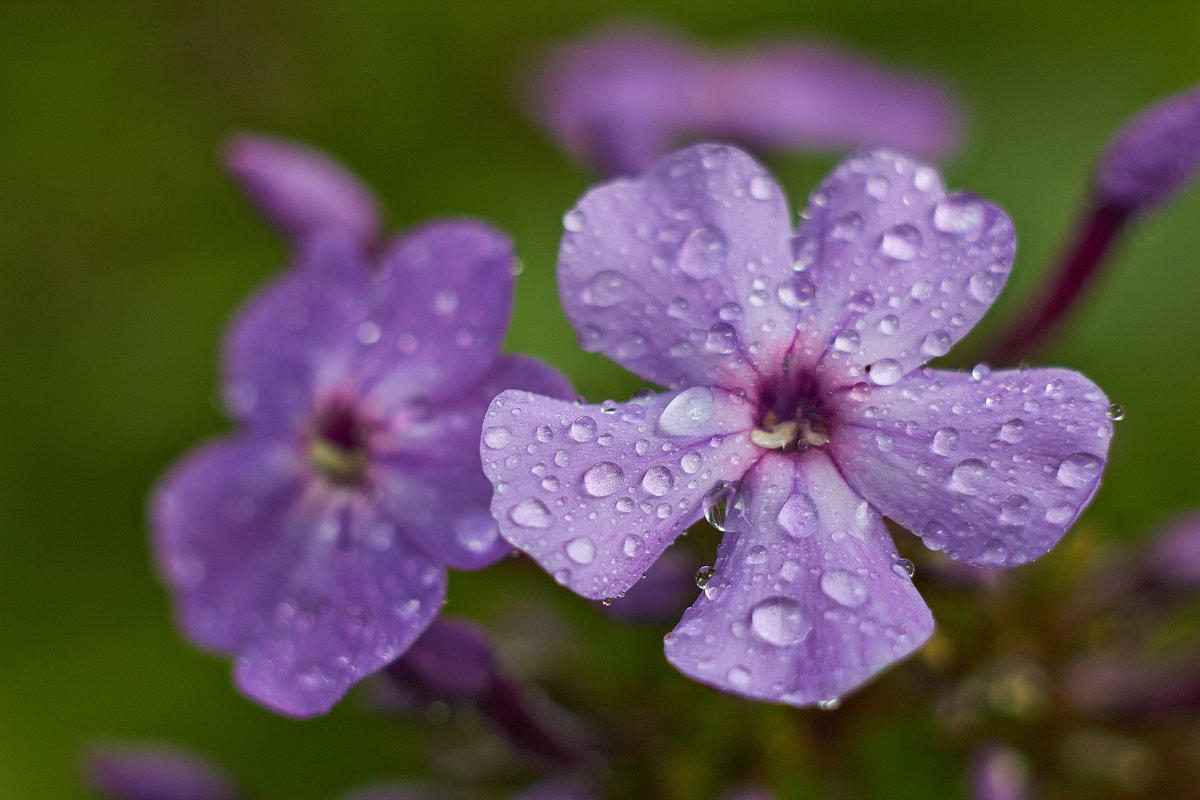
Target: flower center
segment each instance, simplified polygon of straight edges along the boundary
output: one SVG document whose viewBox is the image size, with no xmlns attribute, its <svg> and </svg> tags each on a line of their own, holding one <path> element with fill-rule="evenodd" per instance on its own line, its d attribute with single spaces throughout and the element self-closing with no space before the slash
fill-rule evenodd
<svg viewBox="0 0 1200 800">
<path fill-rule="evenodd" d="M 760 409 L 759 426 L 751 432 L 750 440 L 761 448 L 791 452 L 800 452 L 828 444 L 830 440 L 831 416 L 826 411 L 817 382 L 810 377 L 803 377 L 793 386 L 776 390 L 768 389 L 762 393 L 763 403 Z"/>
<path fill-rule="evenodd" d="M 310 463 L 317 472 L 329 482 L 342 486 L 360 485 L 365 474 L 368 462 L 368 428 L 350 405 L 343 403 L 335 403 L 318 414 L 309 444 L 308 454 Z"/>
</svg>

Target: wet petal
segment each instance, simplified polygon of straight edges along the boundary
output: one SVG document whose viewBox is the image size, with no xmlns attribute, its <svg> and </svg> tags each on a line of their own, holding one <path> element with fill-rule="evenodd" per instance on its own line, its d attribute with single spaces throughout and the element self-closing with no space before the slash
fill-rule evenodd
<svg viewBox="0 0 1200 800">
<path fill-rule="evenodd" d="M 511 551 L 511 546 L 499 536 L 499 530 L 490 512 L 493 487 L 484 475 L 478 453 L 483 417 L 494 396 L 507 389 L 519 389 L 562 399 L 574 396 L 570 385 L 558 371 L 534 359 L 521 356 L 500 357 L 488 375 L 458 401 L 389 438 L 386 451 L 375 454 L 371 468 L 378 502 L 414 544 L 439 561 L 457 569 L 471 570 L 490 565 Z"/>
<path fill-rule="evenodd" d="M 1134 212 L 1142 212 L 1168 201 L 1192 182 L 1200 168 L 1200 89 L 1193 89 L 1160 102 L 1141 113 L 1118 132 L 1101 159 L 1096 176 L 1095 196 L 1103 204 L 1112 204 Z"/>
<path fill-rule="evenodd" d="M 1106 395 L 1082 375 L 1065 369 L 999 370 L 977 380 L 971 374 L 927 369 L 910 375 L 893 386 L 875 389 L 861 402 L 846 401 L 838 413 L 842 422 L 833 428 L 831 447 L 835 460 L 851 485 L 888 517 L 922 537 L 925 545 L 977 566 L 997 567 L 1021 564 L 1045 553 L 1057 542 L 1091 500 L 1099 485 L 1112 432 Z"/>
<path fill-rule="evenodd" d="M 290 238 L 300 239 L 314 232 L 331 228 L 348 234 L 366 247 L 374 242 L 379 232 L 379 213 L 376 201 L 370 189 L 332 158 L 312 148 L 285 139 L 243 133 L 229 141 L 224 154 L 226 166 L 244 191 L 266 217 Z"/>
<path fill-rule="evenodd" d="M 495 487 L 492 511 L 506 540 L 529 554 L 560 583 L 593 600 L 618 596 L 631 586 L 675 537 L 703 514 L 702 498 L 713 485 L 740 475 L 753 448 L 749 443 L 750 407 L 722 390 L 696 387 L 681 392 L 654 395 L 622 405 L 587 406 L 514 391 L 497 396 L 485 418 L 481 448 L 484 471 Z"/>
<path fill-rule="evenodd" d="M 164 575 L 173 588 L 183 627 L 194 641 L 211 648 L 239 653 L 235 670 L 240 689 L 257 701 L 286 714 L 305 716 L 327 711 L 353 683 L 380 669 L 400 654 L 438 612 L 445 590 L 444 569 L 398 536 L 393 523 L 379 517 L 364 497 L 308 479 L 301 460 L 290 445 L 237 438 L 214 443 L 173 469 L 154 497 L 153 516 L 159 560 Z"/>
<path fill-rule="evenodd" d="M 384 256 L 369 288 L 370 316 L 360 333 L 367 372 L 379 380 L 370 393 L 373 401 L 386 410 L 417 396 L 431 401 L 453 399 L 479 381 L 492 366 L 508 327 L 512 311 L 515 261 L 511 240 L 498 230 L 473 220 L 434 222 L 415 229 L 396 241 Z"/>
<path fill-rule="evenodd" d="M 790 227 L 787 203 L 773 179 L 746 154 L 728 147 L 701 145 L 678 152 L 658 163 L 639 181 L 614 181 L 591 190 L 564 218 L 565 233 L 560 248 L 558 274 L 562 303 L 585 349 L 602 352 L 644 378 L 674 389 L 692 385 L 752 385 L 757 371 L 768 373 L 778 364 L 790 343 L 796 300 L 780 293 L 791 273 Z"/>
<path fill-rule="evenodd" d="M 738 525 L 724 535 L 714 570 L 700 597 L 665 641 L 668 660 L 687 676 L 737 695 L 802 706 L 835 700 L 919 647 L 932 632 L 933 618 L 913 586 L 878 512 L 849 489 L 827 456 L 813 451 L 801 457 L 773 454 L 764 457 L 743 481 L 746 510 Z"/>
<path fill-rule="evenodd" d="M 442 616 L 434 621 L 411 646 L 406 653 L 389 668 L 388 675 L 417 688 L 423 695 L 449 702 L 465 701 L 478 697 L 492 685 L 499 673 L 496 654 L 489 638 L 482 628 L 465 619 Z"/>
<path fill-rule="evenodd" d="M 357 243 L 339 234 L 321 234 L 307 238 L 299 249 L 296 266 L 263 289 L 239 312 L 227 335 L 224 355 L 226 404 L 233 417 L 250 422 L 261 431 L 298 430 L 309 422 L 317 398 L 349 385 L 357 355 L 362 346 L 357 332 L 367 318 L 366 296 L 367 268 Z"/>
<path fill-rule="evenodd" d="M 992 303 L 1007 278 L 1016 246 L 1012 225 L 1002 210 L 968 193 L 946 194 L 935 168 L 886 151 L 873 151 L 844 161 L 811 197 L 795 242 L 798 276 L 815 294 L 812 304 L 801 311 L 798 344 L 790 359 L 791 365 L 806 368 L 818 363 L 836 380 L 865 381 L 887 386 L 915 368 L 946 352 L 974 326 Z"/>
</svg>

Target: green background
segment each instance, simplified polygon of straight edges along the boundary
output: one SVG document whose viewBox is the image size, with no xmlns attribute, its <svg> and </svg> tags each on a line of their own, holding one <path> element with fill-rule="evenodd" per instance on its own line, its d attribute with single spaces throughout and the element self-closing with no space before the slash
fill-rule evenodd
<svg viewBox="0 0 1200 800">
<path fill-rule="evenodd" d="M 0 8 L 0 425 L 0 798 L 81 798 L 76 765 L 81 742 L 110 738 L 172 741 L 210 753 L 263 798 L 323 798 L 368 779 L 406 777 L 469 786 L 475 769 L 497 797 L 538 775 L 467 713 L 445 725 L 369 713 L 358 692 L 327 718 L 302 723 L 271 716 L 232 691 L 225 660 L 193 651 L 173 628 L 167 596 L 150 569 L 144 511 L 146 494 L 167 465 L 200 441 L 228 430 L 217 403 L 216 351 L 224 326 L 238 304 L 286 263 L 286 247 L 247 207 L 218 166 L 217 149 L 229 132 L 247 129 L 298 137 L 336 154 L 378 189 L 393 230 L 447 213 L 482 217 L 511 233 L 524 264 L 508 348 L 543 356 L 567 372 L 588 399 L 626 398 L 641 385 L 601 357 L 582 355 L 556 301 L 553 267 L 563 213 L 592 181 L 523 116 L 522 70 L 545 45 L 620 19 L 654 19 L 713 44 L 736 44 L 764 35 L 819 36 L 904 68 L 942 76 L 960 93 L 969 121 L 965 147 L 943 166 L 948 184 L 992 199 L 1013 217 L 1020 245 L 1012 280 L 963 353 L 1025 302 L 1080 208 L 1094 160 L 1118 124 L 1151 102 L 1200 79 L 1200 6 L 1194 3 L 713 1 L 573 3 L 515 0 L 416 2 L 9 2 Z M 836 755 L 826 758 L 817 713 L 748 704 L 689 683 L 662 662 L 658 630 L 622 630 L 527 566 L 510 561 L 485 574 L 452 575 L 449 610 L 480 619 L 505 640 L 547 638 L 528 666 L 565 708 L 607 708 L 606 735 L 655 753 L 654 766 L 611 763 L 613 797 L 642 771 L 675 797 L 712 797 L 728 782 L 762 780 L 784 796 L 950 797 L 962 789 L 966 750 L 929 722 L 926 690 L 901 667 L 849 703 Z M 1200 298 L 1200 197 L 1193 192 L 1136 228 L 1063 336 L 1038 361 L 1080 368 L 1129 411 L 1117 431 L 1105 485 L 1075 536 L 1136 540 L 1197 501 Z M 798 154 L 769 160 L 795 205 L 837 156 Z"/>
</svg>

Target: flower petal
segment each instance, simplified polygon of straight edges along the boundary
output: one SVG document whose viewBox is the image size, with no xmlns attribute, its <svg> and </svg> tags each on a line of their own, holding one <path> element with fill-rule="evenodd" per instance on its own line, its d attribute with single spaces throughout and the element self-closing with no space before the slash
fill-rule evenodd
<svg viewBox="0 0 1200 800">
<path fill-rule="evenodd" d="M 232 779 L 223 769 L 196 753 L 172 745 L 100 743 L 87 746 L 84 767 L 86 783 L 94 793 L 112 800 L 238 800 L 243 796 Z"/>
<path fill-rule="evenodd" d="M 431 415 L 427 421 L 401 430 L 391 440 L 389 450 L 375 454 L 372 460 L 372 479 L 376 487 L 376 500 L 413 543 L 435 559 L 457 569 L 472 570 L 488 566 L 511 551 L 511 547 L 501 536 L 490 511 L 493 488 L 483 473 L 478 449 L 484 415 L 493 397 L 507 389 L 520 389 L 563 399 L 574 396 L 571 386 L 559 372 L 535 359 L 521 356 L 502 356 L 482 381 L 454 404 Z"/>
<path fill-rule="evenodd" d="M 369 393 L 385 410 L 417 396 L 432 401 L 455 398 L 483 378 L 496 359 L 510 320 L 513 303 L 515 260 L 511 241 L 502 232 L 482 223 L 468 220 L 438 221 L 416 228 L 395 242 L 384 256 L 370 287 L 370 327 L 364 357 L 379 382 Z"/>
<path fill-rule="evenodd" d="M 268 219 L 290 238 L 298 240 L 314 232 L 331 228 L 345 232 L 367 247 L 374 242 L 379 233 L 379 212 L 372 191 L 341 165 L 327 155 L 309 147 L 285 139 L 252 134 L 243 134 L 232 138 L 225 148 L 224 159 L 227 167 L 242 189 Z"/>
<path fill-rule="evenodd" d="M 819 363 L 837 381 L 865 380 L 886 386 L 932 358 L 943 355 L 976 324 L 991 304 L 1007 278 L 1016 246 L 1011 222 L 1002 210 L 968 193 L 947 195 L 935 168 L 883 150 L 855 156 L 839 166 L 812 196 L 795 240 L 797 280 L 814 302 L 801 312 L 798 343 L 790 358 L 790 365 L 807 369 Z"/>
<path fill-rule="evenodd" d="M 702 498 L 713 485 L 741 474 L 746 456 L 755 449 L 749 444 L 750 406 L 722 390 L 694 387 L 685 391 L 647 397 L 622 405 L 585 406 L 517 391 L 505 392 L 495 399 L 485 417 L 481 450 L 485 474 L 496 488 L 491 510 L 505 539 L 531 556 L 560 582 L 583 596 L 595 599 L 618 596 L 632 585 L 676 536 L 703 514 Z"/>
<path fill-rule="evenodd" d="M 614 181 L 591 190 L 566 217 L 558 264 L 559 289 L 565 312 L 578 331 L 583 348 L 600 351 L 642 377 L 673 389 L 691 385 L 753 385 L 757 370 L 765 375 L 780 361 L 790 343 L 795 311 L 782 304 L 775 291 L 791 272 L 790 228 L 788 206 L 776 183 L 752 158 L 731 147 L 700 145 L 680 151 L 659 162 L 639 181 Z"/>
<path fill-rule="evenodd" d="M 353 683 L 380 669 L 400 654 L 436 614 L 445 595 L 445 570 L 395 533 L 394 524 L 377 516 L 366 498 L 308 479 L 293 448 L 252 439 L 217 441 L 174 469 L 154 497 L 153 516 L 162 570 L 174 589 L 183 627 L 196 642 L 214 649 L 239 652 L 235 670 L 240 689 L 259 702 L 289 715 L 306 716 L 327 711 Z"/>
<path fill-rule="evenodd" d="M 307 238 L 300 246 L 295 267 L 264 288 L 239 312 L 227 335 L 224 355 L 226 404 L 233 417 L 250 423 L 260 431 L 295 431 L 307 424 L 318 396 L 348 382 L 361 344 L 357 334 L 366 317 L 367 268 L 359 244 L 342 235 L 325 232 Z"/>
<path fill-rule="evenodd" d="M 890 518 L 923 538 L 925 545 L 976 566 L 999 567 L 1024 563 L 1049 551 L 1081 513 L 1098 489 L 1112 432 L 1105 394 L 1081 374 L 1065 369 L 1000 370 L 978 380 L 966 373 L 926 369 L 905 378 L 893 386 L 874 389 L 864 401 L 845 400 L 830 445 L 836 463 L 852 487 Z"/>
<path fill-rule="evenodd" d="M 702 594 L 665 641 L 667 659 L 687 676 L 733 694 L 802 706 L 835 700 L 919 647 L 933 631 L 933 617 L 913 586 L 878 512 L 854 493 L 826 455 L 813 451 L 800 457 L 770 453 L 748 472 L 742 487 L 746 510 L 722 540 L 714 572 Z"/>
</svg>

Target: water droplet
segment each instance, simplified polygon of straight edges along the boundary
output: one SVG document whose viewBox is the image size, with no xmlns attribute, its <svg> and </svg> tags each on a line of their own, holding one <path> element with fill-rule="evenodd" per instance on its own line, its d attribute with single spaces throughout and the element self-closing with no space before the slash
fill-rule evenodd
<svg viewBox="0 0 1200 800">
<path fill-rule="evenodd" d="M 606 270 L 597 274 L 584 286 L 581 295 L 584 302 L 595 307 L 605 308 L 615 306 L 624 300 L 628 289 L 628 285 L 623 275 L 613 270 Z"/>
<path fill-rule="evenodd" d="M 714 324 L 708 333 L 705 342 L 706 349 L 711 353 L 725 355 L 733 353 L 736 349 L 738 336 L 734 328 L 727 323 L 719 322 Z"/>
<path fill-rule="evenodd" d="M 808 494 L 796 494 L 789 497 L 783 504 L 777 516 L 778 521 L 784 530 L 792 537 L 798 539 L 806 538 L 817 532 L 819 519 L 816 504 Z"/>
<path fill-rule="evenodd" d="M 728 671 L 727 676 L 728 681 L 736 687 L 742 688 L 748 685 L 751 677 L 749 672 L 746 668 L 739 666 L 735 666 Z"/>
<path fill-rule="evenodd" d="M 572 209 L 563 215 L 563 226 L 566 231 L 576 233 L 584 231 L 586 221 L 582 212 L 577 209 Z"/>
<path fill-rule="evenodd" d="M 777 288 L 777 294 L 779 301 L 785 308 L 798 309 L 809 305 L 814 301 L 816 290 L 814 284 L 803 276 L 796 275 L 783 281 Z"/>
<path fill-rule="evenodd" d="M 1075 515 L 1075 508 L 1068 504 L 1060 504 L 1049 508 L 1045 513 L 1045 520 L 1051 524 L 1060 525 L 1069 521 Z"/>
<path fill-rule="evenodd" d="M 437 292 L 434 299 L 433 306 L 436 313 L 442 316 L 446 316 L 454 312 L 459 303 L 459 298 L 457 293 L 448 289 Z"/>
<path fill-rule="evenodd" d="M 679 267 L 686 275 L 696 280 L 700 280 L 711 277 L 719 272 L 724 268 L 728 252 L 728 241 L 722 232 L 714 228 L 704 227 L 692 232 L 684 242 L 679 254 Z"/>
<path fill-rule="evenodd" d="M 982 303 L 989 303 L 994 300 L 999 290 L 999 284 L 994 275 L 987 271 L 978 271 L 969 277 L 967 285 L 969 294 L 976 300 Z"/>
<path fill-rule="evenodd" d="M 734 302 L 729 302 L 722 305 L 718 311 L 718 315 L 720 319 L 726 322 L 735 322 L 744 318 L 744 309 L 738 304 Z"/>
<path fill-rule="evenodd" d="M 933 227 L 942 232 L 957 235 L 964 235 L 979 229 L 984 219 L 984 208 L 982 203 L 969 195 L 960 194 L 944 198 L 935 205 L 932 216 Z"/>
<path fill-rule="evenodd" d="M 1114 421 L 1119 421 L 1125 418 L 1125 410 L 1122 405 L 1113 403 L 1109 405 L 1106 411 L 1108 418 Z"/>
<path fill-rule="evenodd" d="M 808 269 L 815 263 L 819 250 L 819 243 L 814 239 L 802 235 L 795 238 L 793 242 L 793 271 L 802 272 Z"/>
<path fill-rule="evenodd" d="M 950 456 L 956 451 L 959 443 L 959 433 L 954 427 L 944 427 L 935 432 L 933 439 L 930 445 L 930 450 L 936 454 L 942 456 Z"/>
<path fill-rule="evenodd" d="M 579 416 L 572 424 L 569 432 L 572 439 L 577 442 L 582 443 L 590 441 L 595 437 L 597 429 L 597 425 L 594 419 L 589 416 Z"/>
<path fill-rule="evenodd" d="M 887 453 L 892 451 L 894 447 L 894 441 L 891 435 L 882 431 L 877 431 L 875 434 L 876 447 L 883 453 Z"/>
<path fill-rule="evenodd" d="M 864 219 L 862 215 L 853 211 L 848 211 L 838 216 L 831 232 L 832 238 L 843 241 L 851 241 L 858 237 L 864 227 Z"/>
<path fill-rule="evenodd" d="M 513 439 L 509 428 L 501 426 L 494 426 L 486 429 L 483 434 L 483 440 L 485 445 L 491 449 L 501 449 L 509 445 Z"/>
<path fill-rule="evenodd" d="M 959 463 L 953 470 L 951 476 L 951 487 L 962 494 L 974 494 L 978 492 L 982 485 L 986 482 L 988 469 L 986 465 L 980 459 L 969 458 Z"/>
<path fill-rule="evenodd" d="M 594 542 L 589 538 L 585 537 L 581 537 L 570 540 L 567 544 L 565 549 L 568 556 L 571 560 L 579 564 L 584 565 L 591 563 L 595 556 L 596 550 Z"/>
<path fill-rule="evenodd" d="M 764 641 L 775 646 L 792 646 L 804 640 L 811 630 L 812 626 L 797 603 L 785 597 L 773 597 L 762 601 L 753 607 L 751 614 L 751 628 L 756 635 Z"/>
<path fill-rule="evenodd" d="M 540 529 L 549 528 L 555 520 L 544 504 L 536 499 L 529 498 L 521 501 L 510 509 L 508 515 L 512 522 L 522 527 Z"/>
<path fill-rule="evenodd" d="M 1000 505 L 1000 516 L 1002 521 L 1008 524 L 1018 525 L 1023 524 L 1032 516 L 1032 507 L 1028 498 L 1021 495 L 1013 495 L 1008 497 Z"/>
<path fill-rule="evenodd" d="M 886 335 L 893 335 L 899 330 L 900 324 L 898 316 L 888 314 L 881 318 L 878 325 L 880 331 Z"/>
<path fill-rule="evenodd" d="M 764 201 L 770 199 L 773 194 L 773 181 L 768 177 L 764 175 L 757 175 L 751 179 L 749 186 L 749 192 L 750 196 L 757 200 Z"/>
<path fill-rule="evenodd" d="M 932 357 L 936 357 L 944 355 L 949 352 L 953 343 L 949 334 L 943 330 L 937 330 L 926 335 L 922 342 L 921 348 L 923 353 L 927 356 Z"/>
<path fill-rule="evenodd" d="M 872 382 L 880 386 L 887 386 L 892 385 L 899 381 L 903 376 L 903 370 L 900 364 L 896 361 L 892 359 L 881 359 L 870 366 L 869 375 Z"/>
<path fill-rule="evenodd" d="M 1047 397 L 1055 398 L 1059 398 L 1065 393 L 1065 385 L 1062 379 L 1058 378 L 1054 378 L 1047 382 L 1044 391 Z"/>
<path fill-rule="evenodd" d="M 914 563 L 910 560 L 906 558 L 899 558 L 893 565 L 893 572 L 902 577 L 914 578 L 916 570 Z"/>
<path fill-rule="evenodd" d="M 736 484 L 723 482 L 715 485 L 706 493 L 702 500 L 705 518 L 714 528 L 721 532 L 725 532 L 735 527 L 744 511 L 744 499 L 737 490 Z"/>
<path fill-rule="evenodd" d="M 910 224 L 899 224 L 888 230 L 883 236 L 880 242 L 879 249 L 882 255 L 897 261 L 911 261 L 918 253 L 922 242 L 922 238 L 919 230 Z"/>
<path fill-rule="evenodd" d="M 378 324 L 372 321 L 364 321 L 356 328 L 356 337 L 361 344 L 366 345 L 370 345 L 379 341 L 382 335 L 382 329 Z"/>
<path fill-rule="evenodd" d="M 564 450 L 558 450 L 554 456 L 554 463 L 560 467 L 565 467 L 569 465 L 569 454 Z"/>
<path fill-rule="evenodd" d="M 629 513 L 633 511 L 635 507 L 634 501 L 628 497 L 624 497 L 617 500 L 614 506 L 616 510 L 622 513 Z"/>
<path fill-rule="evenodd" d="M 612 462 L 600 462 L 587 470 L 582 477 L 586 491 L 593 497 L 605 497 L 614 494 L 621 486 L 623 475 L 622 469 L 616 464 Z"/>
<path fill-rule="evenodd" d="M 992 369 L 987 363 L 979 363 L 974 366 L 971 372 L 972 380 L 977 383 L 982 382 L 991 376 Z"/>
<path fill-rule="evenodd" d="M 706 387 L 692 387 L 678 394 L 664 409 L 659 417 L 657 424 L 658 433 L 668 436 L 698 435 L 706 421 L 712 416 L 714 402 L 711 390 Z"/>
<path fill-rule="evenodd" d="M 999 438 L 1003 441 L 1011 444 L 1020 442 L 1026 436 L 1026 425 L 1022 419 L 1014 418 L 1005 422 L 1001 427 L 999 433 Z"/>
<path fill-rule="evenodd" d="M 710 566 L 702 566 L 695 572 L 695 584 L 700 589 L 704 589 L 712 578 L 716 573 L 715 569 Z"/>
<path fill-rule="evenodd" d="M 841 707 L 841 702 L 839 698 L 831 698 L 829 699 L 822 700 L 817 703 L 818 710 L 826 711 L 834 711 Z"/>
<path fill-rule="evenodd" d="M 868 590 L 864 581 L 849 571 L 838 569 L 833 569 L 825 572 L 820 579 L 820 587 L 823 593 L 845 607 L 856 608 L 864 604 L 868 597 Z"/>
<path fill-rule="evenodd" d="M 638 536 L 630 534 L 626 537 L 623 543 L 623 551 L 626 556 L 630 558 L 634 558 L 641 554 L 644 548 L 642 540 Z"/>
<path fill-rule="evenodd" d="M 834 349 L 841 352 L 850 353 L 857 351 L 861 345 L 861 340 L 857 332 L 850 329 L 843 329 L 834 337 L 833 344 Z"/>
<path fill-rule="evenodd" d="M 691 450 L 684 454 L 680 460 L 680 468 L 687 474 L 691 475 L 699 471 L 703 464 L 703 459 L 697 451 Z"/>
<path fill-rule="evenodd" d="M 746 558 L 746 562 L 751 565 L 760 565 L 765 563 L 768 559 L 768 552 L 766 547 L 761 545 L 754 545 L 747 553 Z"/>
<path fill-rule="evenodd" d="M 654 496 L 659 497 L 666 495 L 671 489 L 673 485 L 673 475 L 667 468 L 660 466 L 652 468 L 645 473 L 642 480 L 642 486 L 648 493 Z"/>
<path fill-rule="evenodd" d="M 544 490 L 550 492 L 556 492 L 560 489 L 561 483 L 559 479 L 555 476 L 551 475 L 542 479 L 541 485 Z"/>
<path fill-rule="evenodd" d="M 552 440 L 553 436 L 553 429 L 548 425 L 544 424 L 537 427 L 535 434 L 538 442 L 546 443 Z"/>
<path fill-rule="evenodd" d="M 874 309 L 876 301 L 875 297 L 871 292 L 865 291 L 858 291 L 847 302 L 847 307 L 852 311 L 865 314 Z"/>
<path fill-rule="evenodd" d="M 1070 488 L 1077 489 L 1087 487 L 1098 479 L 1103 467 L 1103 461 L 1095 455 L 1084 452 L 1079 452 L 1069 456 L 1062 461 L 1057 471 L 1057 479 L 1059 483 Z"/>
</svg>

